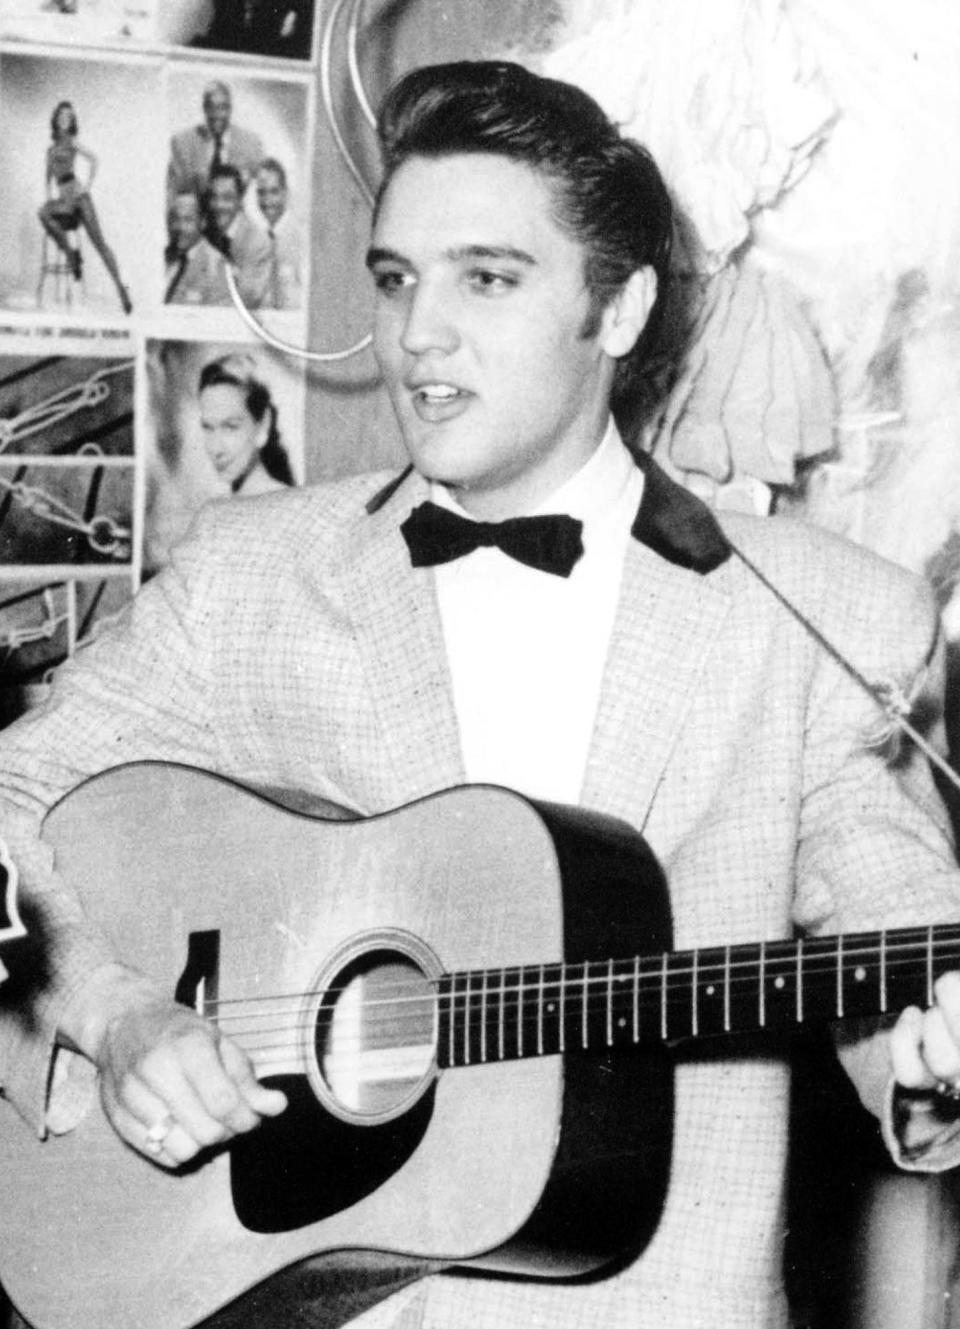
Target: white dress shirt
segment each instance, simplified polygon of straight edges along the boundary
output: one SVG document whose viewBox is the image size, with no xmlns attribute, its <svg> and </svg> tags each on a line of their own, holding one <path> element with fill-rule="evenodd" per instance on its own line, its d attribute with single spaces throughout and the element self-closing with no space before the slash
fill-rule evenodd
<svg viewBox="0 0 960 1329">
<path fill-rule="evenodd" d="M 579 801 L 621 581 L 625 551 L 642 493 L 643 478 L 611 421 L 599 447 L 582 468 L 530 514 L 561 512 L 582 520 L 584 552 L 568 579 L 530 568 L 495 548 L 482 548 L 434 570 L 467 781 L 503 785 L 531 796 L 567 803 Z M 444 487 L 436 483 L 430 488 L 433 501 L 467 516 Z"/>
</svg>

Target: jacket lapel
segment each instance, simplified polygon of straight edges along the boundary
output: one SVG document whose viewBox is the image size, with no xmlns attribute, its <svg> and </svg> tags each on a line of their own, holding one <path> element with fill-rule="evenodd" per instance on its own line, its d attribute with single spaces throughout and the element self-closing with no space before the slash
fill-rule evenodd
<svg viewBox="0 0 960 1329">
<path fill-rule="evenodd" d="M 643 829 L 661 778 L 699 683 L 712 647 L 729 610 L 729 597 L 707 579 L 660 558 L 645 546 L 633 541 L 628 549 L 619 606 L 605 668 L 598 711 L 581 797 L 583 804 L 601 808 Z"/>
<path fill-rule="evenodd" d="M 585 805 L 603 808 L 642 829 L 713 645 L 731 604 L 714 573 L 726 563 L 733 550 L 711 509 L 672 480 L 645 454 L 637 460 L 645 474 L 644 493 L 626 556 L 619 606 L 605 669 L 598 714 L 581 797 Z"/>
<path fill-rule="evenodd" d="M 398 804 L 462 782 L 464 777 L 451 685 L 431 569 L 413 570 L 398 526 L 409 504 L 423 499 L 428 487 L 416 475 L 403 484 L 403 504 L 388 502 L 407 472 L 369 503 L 352 546 L 346 552 L 346 573 L 350 611 L 378 727 L 378 755 L 388 803 Z"/>
</svg>

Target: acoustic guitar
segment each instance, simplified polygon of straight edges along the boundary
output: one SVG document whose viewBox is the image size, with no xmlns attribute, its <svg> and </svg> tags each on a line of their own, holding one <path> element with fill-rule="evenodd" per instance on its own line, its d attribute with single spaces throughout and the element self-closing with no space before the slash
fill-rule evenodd
<svg viewBox="0 0 960 1329">
<path fill-rule="evenodd" d="M 365 820 L 296 812 L 215 776 L 183 767 L 146 762 L 117 768 L 80 785 L 48 814 L 43 832 L 95 918 L 129 962 L 157 976 L 249 1050 L 261 1079 L 288 1093 L 286 1113 L 174 1174 L 152 1165 L 119 1141 L 94 1100 L 75 1131 L 35 1143 L 11 1115 L 0 1132 L 0 1283 L 36 1329 L 187 1329 L 294 1263 L 311 1257 L 318 1276 L 391 1268 L 400 1278 L 448 1265 L 538 1278 L 592 1277 L 636 1256 L 657 1226 L 670 1168 L 673 1092 L 670 1044 L 886 1011 L 929 1001 L 937 974 L 960 963 L 960 925 L 673 951 L 666 882 L 643 837 L 621 822 L 482 786 L 464 786 Z"/>
</svg>

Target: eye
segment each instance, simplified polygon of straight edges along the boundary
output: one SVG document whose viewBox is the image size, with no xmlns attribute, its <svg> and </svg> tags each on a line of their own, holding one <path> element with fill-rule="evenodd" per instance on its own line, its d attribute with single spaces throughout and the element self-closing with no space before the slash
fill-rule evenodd
<svg viewBox="0 0 960 1329">
<path fill-rule="evenodd" d="M 467 284 L 474 290 L 485 295 L 495 295 L 516 287 L 519 279 L 512 273 L 499 272 L 484 268 L 473 268 L 466 275 Z"/>
<path fill-rule="evenodd" d="M 408 285 L 412 284 L 413 278 L 411 274 L 399 269 L 375 269 L 372 273 L 375 290 L 387 296 L 396 294 Z"/>
</svg>

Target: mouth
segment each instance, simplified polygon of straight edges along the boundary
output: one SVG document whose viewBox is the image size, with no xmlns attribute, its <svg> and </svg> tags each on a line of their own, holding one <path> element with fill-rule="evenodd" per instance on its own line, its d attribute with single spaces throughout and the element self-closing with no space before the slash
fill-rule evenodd
<svg viewBox="0 0 960 1329">
<path fill-rule="evenodd" d="M 461 413 L 472 398 L 472 394 L 451 384 L 440 382 L 428 382 L 410 386 L 412 403 L 417 416 L 425 421 L 436 422 L 451 418 Z"/>
</svg>

